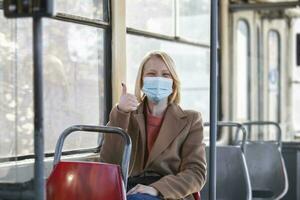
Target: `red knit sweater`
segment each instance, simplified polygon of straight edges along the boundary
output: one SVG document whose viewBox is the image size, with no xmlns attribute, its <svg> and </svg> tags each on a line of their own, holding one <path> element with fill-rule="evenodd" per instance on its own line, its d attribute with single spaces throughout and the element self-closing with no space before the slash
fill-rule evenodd
<svg viewBox="0 0 300 200">
<path fill-rule="evenodd" d="M 148 156 L 154 144 L 157 137 L 163 121 L 163 117 L 159 117 L 151 115 L 151 114 L 148 108 L 147 111 L 147 128 L 146 126 L 147 132 L 147 144 Z"/>
</svg>

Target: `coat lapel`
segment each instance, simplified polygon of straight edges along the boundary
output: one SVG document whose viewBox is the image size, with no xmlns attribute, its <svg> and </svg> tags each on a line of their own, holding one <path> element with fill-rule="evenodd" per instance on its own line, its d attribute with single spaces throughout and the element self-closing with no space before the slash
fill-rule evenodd
<svg viewBox="0 0 300 200">
<path fill-rule="evenodd" d="M 134 150 L 136 151 L 140 151 L 141 153 L 142 154 L 138 153 L 138 155 L 142 155 L 141 158 L 133 158 L 135 159 L 140 159 L 140 170 L 142 170 L 144 166 L 145 159 L 146 145 L 146 132 L 145 121 L 145 117 L 143 111 L 144 103 L 143 103 L 138 107 L 136 115 L 135 113 L 134 116 L 134 117 L 136 120 L 138 127 L 141 140 L 141 146 L 139 146 L 140 142 L 139 140 L 138 143 L 137 149 Z"/>
<path fill-rule="evenodd" d="M 147 167 L 150 163 L 156 159 L 158 155 L 162 153 L 169 145 L 181 132 L 182 130 L 186 125 L 187 124 L 186 115 L 180 108 L 180 107 L 174 104 L 171 104 L 168 108 L 165 114 L 165 117 L 160 130 L 157 138 L 154 144 L 150 153 L 145 167 Z"/>
</svg>

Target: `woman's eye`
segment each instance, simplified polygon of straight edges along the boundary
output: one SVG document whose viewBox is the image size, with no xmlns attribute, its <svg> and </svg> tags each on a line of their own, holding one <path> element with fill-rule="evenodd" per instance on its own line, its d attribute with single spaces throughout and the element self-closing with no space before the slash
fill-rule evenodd
<svg viewBox="0 0 300 200">
<path fill-rule="evenodd" d="M 155 76 L 155 73 L 151 72 L 145 74 L 148 76 Z"/>
<path fill-rule="evenodd" d="M 168 73 L 165 73 L 164 72 L 163 77 L 170 77 L 172 76 Z"/>
</svg>

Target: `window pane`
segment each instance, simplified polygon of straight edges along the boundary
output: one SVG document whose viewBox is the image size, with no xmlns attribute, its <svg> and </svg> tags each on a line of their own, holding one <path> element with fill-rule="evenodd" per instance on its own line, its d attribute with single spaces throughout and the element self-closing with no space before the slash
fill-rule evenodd
<svg viewBox="0 0 300 200">
<path fill-rule="evenodd" d="M 45 134 L 47 135 L 46 146 L 46 151 L 53 151 L 58 137 L 64 129 L 73 124 L 91 124 L 98 125 L 103 122 L 102 116 L 103 106 L 103 83 L 104 79 L 103 70 L 103 45 L 103 30 L 91 27 L 70 23 L 61 22 L 53 20 L 47 20 L 45 24 L 45 51 L 46 59 L 44 60 L 45 66 L 44 74 L 45 78 L 45 91 L 44 95 L 45 115 Z M 87 147 L 87 148 L 96 147 L 98 134 L 78 134 L 78 137 L 72 137 L 66 144 L 64 149 L 73 149 Z"/>
<path fill-rule="evenodd" d="M 16 83 L 15 68 L 15 61 L 14 63 L 16 46 L 15 39 L 15 35 L 13 30 L 15 30 L 15 20 L 9 20 L 5 19 L 1 10 L 0 11 L 0 22 L 1 26 L 0 33 L 0 130 L 1 128 L 0 135 L 0 157 L 4 157 L 11 156 L 15 155 L 15 143 L 16 135 L 15 137 L 16 121 L 16 88 L 15 81 Z"/>
<path fill-rule="evenodd" d="M 103 88 L 104 77 L 103 72 L 103 30 L 92 27 L 46 19 L 45 18 L 43 27 L 44 37 L 44 61 L 44 120 L 45 148 L 46 152 L 53 152 L 58 138 L 62 131 L 71 125 L 78 124 L 92 124 L 96 125 L 103 124 L 104 91 Z M 33 123 L 34 117 L 33 106 L 32 39 L 32 20 L 28 19 L 11 20 L 7 21 L 0 15 L 0 23 L 4 26 L 0 31 L 0 104 L 1 108 L 0 113 L 0 125 L 1 131 L 0 135 L 3 139 L 0 142 L 0 157 L 32 154 L 34 146 L 33 143 L 33 134 L 34 128 Z M 78 134 L 67 141 L 64 149 L 92 148 L 97 145 L 98 134 Z"/>
<path fill-rule="evenodd" d="M 268 44 L 268 61 L 269 65 L 268 72 L 268 106 L 269 110 L 268 115 L 269 120 L 277 122 L 279 121 L 279 102 L 280 92 L 279 83 L 280 85 L 279 76 L 279 64 L 280 66 L 279 60 L 280 62 L 279 53 L 279 36 L 278 32 L 274 31 L 270 31 L 269 33 Z"/>
<path fill-rule="evenodd" d="M 27 18 L 28 19 L 21 19 L 17 20 L 17 32 L 16 30 L 17 38 L 17 42 L 18 48 L 16 56 L 17 72 L 16 70 L 17 78 L 17 86 L 18 112 L 16 117 L 17 123 L 17 139 L 16 137 L 17 145 L 17 155 L 24 155 L 33 153 L 34 143 L 33 134 L 34 128 L 33 95 L 33 79 L 32 46 L 32 20 Z"/>
<path fill-rule="evenodd" d="M 178 23 L 179 29 L 179 36 L 182 37 L 186 38 L 190 40 L 194 40 L 208 44 L 210 43 L 210 1 L 208 0 L 180 0 L 179 2 L 178 0 L 179 14 L 179 19 Z M 198 28 L 193 28 L 195 27 L 200 27 Z"/>
<path fill-rule="evenodd" d="M 71 0 L 73 1 L 67 0 L 69 1 L 63 0 L 57 0 L 55 3 L 55 11 L 58 12 L 85 17 L 93 19 L 98 19 L 103 20 L 103 0 Z"/>
<path fill-rule="evenodd" d="M 248 107 L 250 103 L 249 99 L 248 80 L 249 60 L 248 55 L 249 57 L 249 31 L 248 24 L 244 21 L 242 20 L 238 22 L 237 37 L 237 51 L 236 49 L 237 54 L 236 58 L 237 84 L 236 83 L 237 88 L 236 93 L 237 111 L 236 116 L 238 121 L 243 121 L 247 120 L 249 115 L 248 111 Z"/>
<path fill-rule="evenodd" d="M 129 92 L 133 93 L 134 89 L 135 81 L 139 65 L 144 55 L 148 52 L 154 50 L 162 50 L 167 52 L 174 60 L 176 64 L 176 70 L 181 81 L 182 92 L 181 99 L 181 106 L 185 109 L 193 109 L 201 112 L 205 121 L 209 121 L 209 49 L 196 47 L 192 46 L 152 39 L 130 35 L 127 35 L 127 80 Z"/>
<path fill-rule="evenodd" d="M 164 34 L 170 35 L 174 35 L 174 9 L 173 0 L 163 0 L 165 1 L 157 0 L 126 0 L 126 14 L 127 26 L 133 28 Z"/>
</svg>

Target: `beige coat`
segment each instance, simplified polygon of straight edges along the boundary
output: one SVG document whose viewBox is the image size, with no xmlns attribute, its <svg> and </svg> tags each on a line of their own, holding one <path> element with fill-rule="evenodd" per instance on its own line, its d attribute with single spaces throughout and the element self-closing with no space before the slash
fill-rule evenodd
<svg viewBox="0 0 300 200">
<path fill-rule="evenodd" d="M 165 176 L 151 185 L 159 191 L 165 199 L 194 199 L 190 194 L 201 190 L 205 182 L 206 174 L 205 146 L 203 142 L 203 128 L 201 115 L 197 112 L 193 111 L 183 111 L 177 104 L 170 104 L 167 109 L 159 134 L 146 161 L 145 159 L 146 145 L 146 131 L 145 118 L 143 113 L 144 105 L 142 102 L 137 110 L 130 113 L 125 113 L 121 111 L 115 106 L 110 113 L 110 120 L 109 125 L 119 127 L 125 130 L 130 136 L 132 140 L 132 152 L 129 170 L 129 176 L 133 176 L 139 174 L 145 169 L 159 172 L 161 174 L 165 174 Z M 110 134 L 105 136 L 104 143 L 100 155 L 102 161 L 119 164 L 121 159 L 120 147 L 123 145 L 118 136 Z"/>
</svg>

